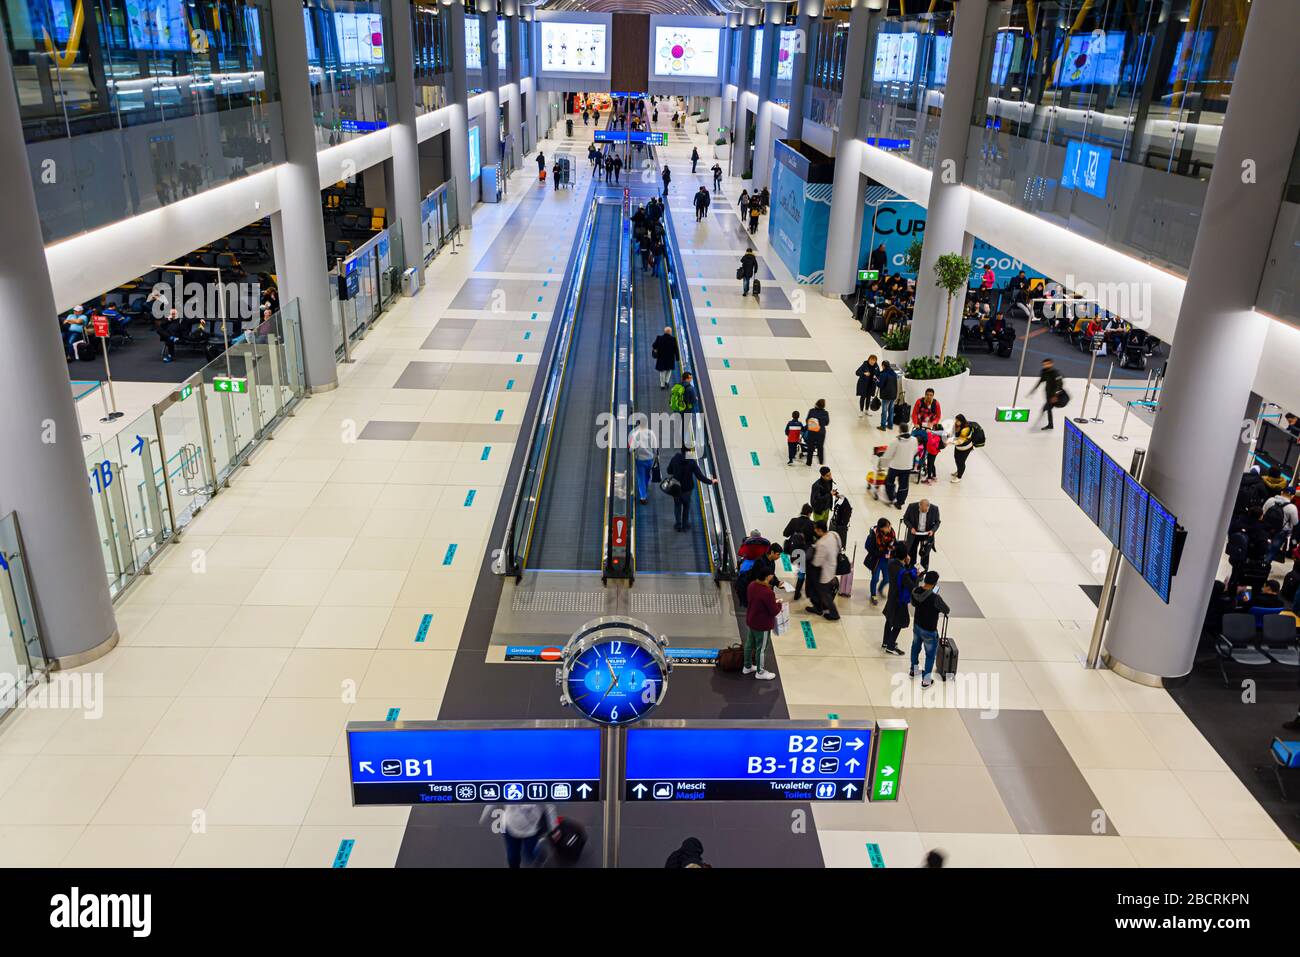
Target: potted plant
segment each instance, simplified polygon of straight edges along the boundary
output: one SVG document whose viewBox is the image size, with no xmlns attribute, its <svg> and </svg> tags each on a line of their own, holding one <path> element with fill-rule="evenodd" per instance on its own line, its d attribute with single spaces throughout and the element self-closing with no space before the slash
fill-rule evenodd
<svg viewBox="0 0 1300 957">
<path fill-rule="evenodd" d="M 886 361 L 890 362 L 892 368 L 901 375 L 907 360 L 907 353 L 910 341 L 910 323 L 899 323 L 888 327 L 881 337 L 881 349 L 880 358 L 882 362 Z"/>
<path fill-rule="evenodd" d="M 958 291 L 966 289 L 972 269 L 972 263 L 957 253 L 947 253 L 940 256 L 934 264 L 937 285 L 944 289 L 947 299 L 947 311 L 943 338 L 941 342 L 940 360 L 946 356 L 947 343 L 950 330 L 954 297 Z"/>
<path fill-rule="evenodd" d="M 719 135 L 714 142 L 714 157 L 721 160 L 728 160 L 730 156 L 730 147 L 727 140 L 724 136 Z"/>
<path fill-rule="evenodd" d="M 923 248 L 923 244 L 922 240 L 918 239 L 912 242 L 906 251 L 904 259 L 904 263 L 908 271 L 915 274 L 919 274 Z"/>
<path fill-rule="evenodd" d="M 960 407 L 965 385 L 969 377 L 970 362 L 965 356 L 951 355 L 945 357 L 923 356 L 907 359 L 903 373 L 903 383 L 907 401 L 913 404 L 929 389 L 934 389 L 936 398 L 940 403 L 943 420 L 948 421 L 956 414 L 965 410 Z"/>
</svg>

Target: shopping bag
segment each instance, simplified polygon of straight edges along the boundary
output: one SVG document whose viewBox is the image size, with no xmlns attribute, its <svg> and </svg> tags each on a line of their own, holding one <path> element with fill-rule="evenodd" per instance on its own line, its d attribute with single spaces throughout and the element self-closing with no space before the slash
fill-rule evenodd
<svg viewBox="0 0 1300 957">
<path fill-rule="evenodd" d="M 856 547 L 853 553 L 853 558 L 849 562 L 847 571 L 840 573 L 838 577 L 838 594 L 845 597 L 851 597 L 855 571 L 856 559 Z M 844 558 L 842 552 L 840 558 Z"/>
<path fill-rule="evenodd" d="M 778 613 L 773 630 L 775 634 L 779 636 L 787 634 L 790 629 L 790 614 L 789 609 L 791 605 L 787 602 L 783 602 Z"/>
</svg>

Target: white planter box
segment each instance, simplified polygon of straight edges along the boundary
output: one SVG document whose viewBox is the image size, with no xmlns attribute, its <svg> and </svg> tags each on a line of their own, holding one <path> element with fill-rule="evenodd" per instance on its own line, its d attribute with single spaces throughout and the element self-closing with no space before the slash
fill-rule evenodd
<svg viewBox="0 0 1300 957">
<path fill-rule="evenodd" d="M 957 413 L 967 414 L 968 410 L 964 409 L 961 405 L 966 384 L 971 372 L 967 370 L 958 375 L 940 379 L 912 379 L 904 377 L 903 381 L 906 399 L 913 406 L 929 387 L 934 389 L 936 398 L 940 405 L 944 423 L 950 422 Z"/>
<path fill-rule="evenodd" d="M 882 349 L 879 354 L 879 358 L 881 362 L 888 361 L 893 369 L 897 371 L 901 376 L 903 368 L 907 360 L 907 350 L 894 350 Z"/>
<path fill-rule="evenodd" d="M 724 145 L 720 146 L 716 145 L 713 148 L 713 154 L 715 158 L 724 161 L 729 160 L 731 151 L 731 147 L 728 145 Z"/>
</svg>

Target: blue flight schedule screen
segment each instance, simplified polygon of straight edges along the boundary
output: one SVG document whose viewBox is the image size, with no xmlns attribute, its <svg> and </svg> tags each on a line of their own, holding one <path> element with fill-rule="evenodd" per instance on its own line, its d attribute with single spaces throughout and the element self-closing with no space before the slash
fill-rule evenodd
<svg viewBox="0 0 1300 957">
<path fill-rule="evenodd" d="M 1115 547 L 1121 546 L 1123 529 L 1122 521 L 1125 481 L 1127 473 L 1123 467 L 1108 456 L 1103 455 L 1101 464 L 1100 495 L 1097 522 L 1102 531 Z"/>
<path fill-rule="evenodd" d="M 806 730 L 796 728 L 670 728 L 630 726 L 627 736 L 624 800 L 632 801 L 863 801 L 871 749 L 871 730 L 846 728 Z"/>
<path fill-rule="evenodd" d="M 1106 457 L 1094 442 L 1085 436 L 1081 443 L 1079 494 L 1078 503 L 1094 524 L 1100 524 L 1099 519 L 1102 462 Z"/>
<path fill-rule="evenodd" d="M 1065 423 L 1062 468 L 1062 487 L 1073 501 L 1079 503 L 1081 461 L 1083 436 L 1079 428 L 1067 419 Z"/>
<path fill-rule="evenodd" d="M 566 728 L 404 728 L 398 725 L 367 729 L 348 727 L 349 767 L 354 805 L 402 805 L 598 801 L 601 772 L 600 730 L 596 727 Z"/>
<path fill-rule="evenodd" d="M 1143 570 L 1144 577 L 1165 603 L 1169 603 L 1173 559 L 1175 547 L 1177 520 L 1155 497 L 1149 497 L 1145 560 Z"/>
<path fill-rule="evenodd" d="M 1140 573 L 1145 573 L 1144 561 L 1146 537 L 1146 524 L 1149 494 L 1132 475 L 1125 475 L 1122 525 L 1121 548 L 1122 553 Z"/>
</svg>

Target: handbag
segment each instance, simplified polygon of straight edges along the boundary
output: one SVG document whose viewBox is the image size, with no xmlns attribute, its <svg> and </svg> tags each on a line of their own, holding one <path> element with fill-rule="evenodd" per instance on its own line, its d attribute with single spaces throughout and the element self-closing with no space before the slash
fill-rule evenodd
<svg viewBox="0 0 1300 957">
<path fill-rule="evenodd" d="M 869 402 L 869 407 L 870 411 L 875 412 L 879 411 L 882 405 L 881 400 L 877 397 L 873 396 Z"/>
<path fill-rule="evenodd" d="M 740 643 L 733 643 L 729 646 L 719 650 L 715 666 L 719 671 L 728 672 L 738 672 L 742 670 L 744 659 L 743 648 Z"/>
<path fill-rule="evenodd" d="M 736 279 L 743 281 L 744 277 L 744 267 L 742 266 L 737 268 L 736 275 Z"/>
<path fill-rule="evenodd" d="M 659 458 L 657 454 L 656 454 L 653 460 L 651 472 L 651 479 L 654 483 L 658 484 L 662 482 L 662 477 Z"/>
<path fill-rule="evenodd" d="M 1065 407 L 1068 403 L 1070 398 L 1068 392 L 1061 388 L 1054 397 L 1053 402 L 1054 407 L 1059 408 Z"/>
<path fill-rule="evenodd" d="M 681 492 L 682 488 L 680 481 L 675 476 L 669 475 L 660 482 L 659 486 L 664 493 L 674 497 L 678 496 Z"/>
<path fill-rule="evenodd" d="M 838 555 L 836 561 L 835 574 L 841 576 L 850 574 L 853 570 L 852 560 L 841 551 Z"/>
<path fill-rule="evenodd" d="M 790 614 L 788 602 L 782 602 L 774 626 L 773 631 L 775 635 L 780 636 L 786 634 L 790 629 Z"/>
</svg>

